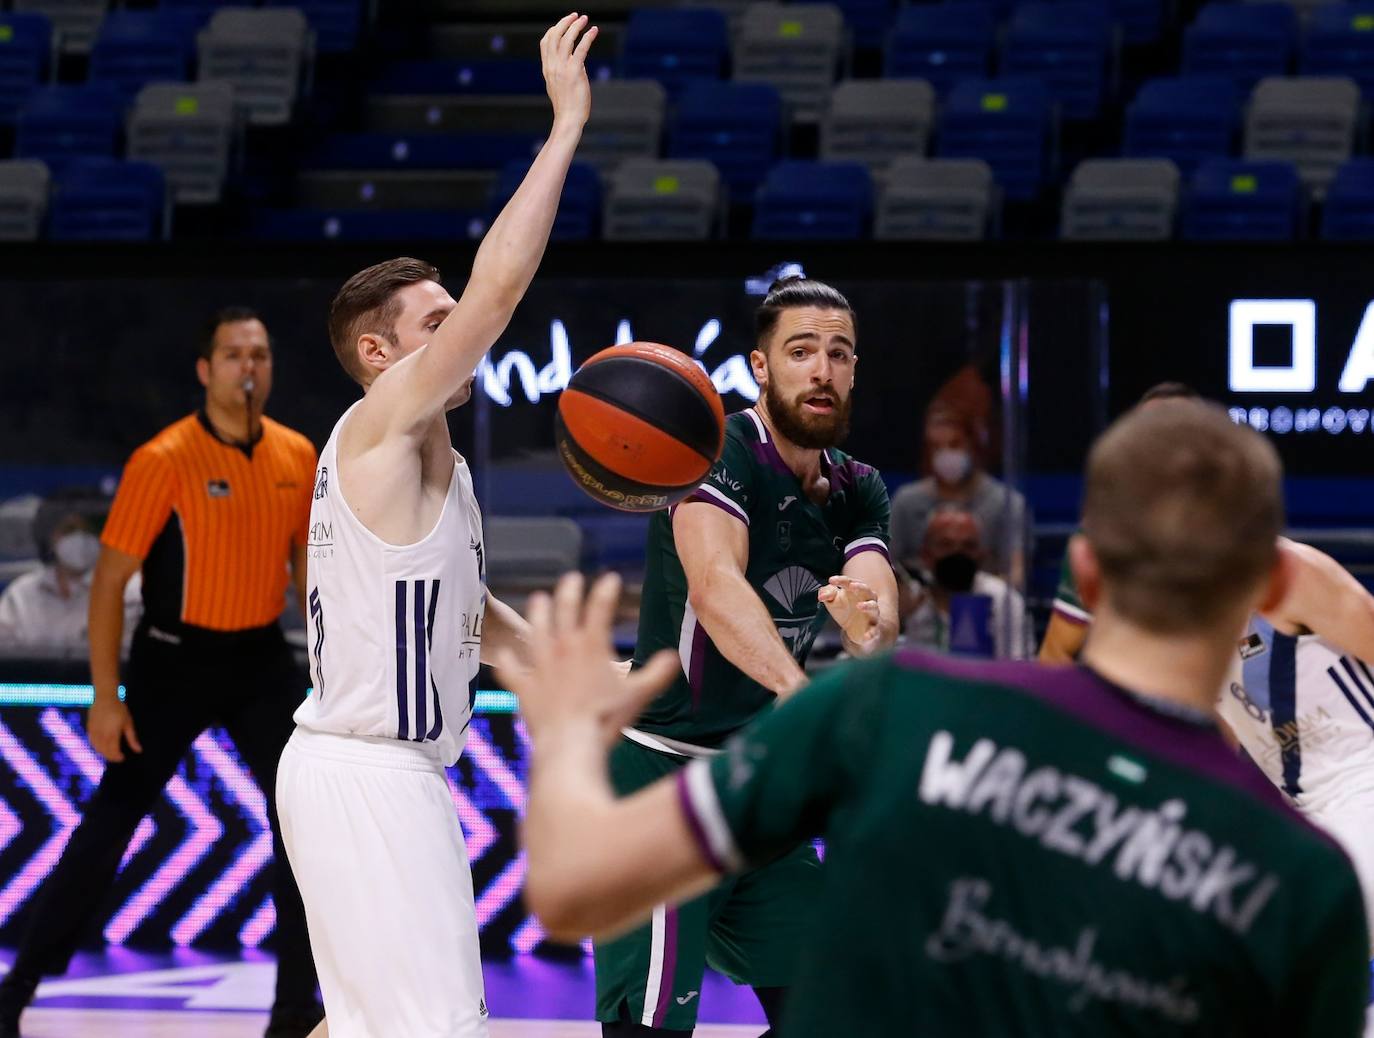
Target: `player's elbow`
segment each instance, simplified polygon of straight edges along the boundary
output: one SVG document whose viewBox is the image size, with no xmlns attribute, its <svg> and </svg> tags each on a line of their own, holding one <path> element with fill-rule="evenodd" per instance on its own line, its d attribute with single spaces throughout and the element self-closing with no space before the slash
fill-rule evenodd
<svg viewBox="0 0 1374 1038">
<path fill-rule="evenodd" d="M 595 930 L 595 906 L 592 899 L 564 874 L 558 874 L 556 869 L 536 869 L 532 862 L 526 881 L 525 895 L 528 908 L 537 918 L 550 939 L 562 943 L 577 943 Z"/>
</svg>

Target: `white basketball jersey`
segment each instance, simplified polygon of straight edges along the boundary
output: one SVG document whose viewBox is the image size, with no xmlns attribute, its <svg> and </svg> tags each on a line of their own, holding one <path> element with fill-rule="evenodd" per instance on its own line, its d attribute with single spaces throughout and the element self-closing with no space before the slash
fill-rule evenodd
<svg viewBox="0 0 1374 1038">
<path fill-rule="evenodd" d="M 298 725 L 315 731 L 434 743 L 444 764 L 454 764 L 462 751 L 474 700 L 486 596 L 481 521 L 468 467 L 456 454 L 453 475 L 440 517 L 426 538 L 407 546 L 389 545 L 365 528 L 344 499 L 338 478 L 337 441 L 352 408 L 337 423 L 318 460 L 308 551 L 308 647 L 314 691 L 294 714 Z"/>
<path fill-rule="evenodd" d="M 1220 712 L 1252 759 L 1300 808 L 1320 810 L 1339 801 L 1374 794 L 1374 674 L 1366 663 L 1345 656 L 1317 635 L 1285 636 L 1257 615 L 1244 639 L 1219 704 Z"/>
</svg>

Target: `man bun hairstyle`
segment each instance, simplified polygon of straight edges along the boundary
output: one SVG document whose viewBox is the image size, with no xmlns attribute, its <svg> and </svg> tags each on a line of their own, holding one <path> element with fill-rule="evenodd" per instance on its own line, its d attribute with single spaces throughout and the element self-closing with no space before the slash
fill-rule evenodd
<svg viewBox="0 0 1374 1038">
<path fill-rule="evenodd" d="M 409 257 L 401 257 L 374 265 L 355 274 L 340 288 L 331 305 L 328 326 L 331 343 L 343 368 L 354 380 L 366 386 L 369 377 L 357 354 L 357 341 L 361 335 L 370 333 L 395 344 L 395 326 L 402 307 L 396 297 L 401 289 L 424 280 L 442 284 L 439 269 L 424 261 Z"/>
<path fill-rule="evenodd" d="M 856 314 L 845 296 L 829 284 L 800 275 L 789 275 L 776 280 L 771 284 L 764 300 L 757 309 L 755 315 L 756 341 L 762 349 L 784 310 L 807 307 L 846 311 L 849 315 L 852 323 L 856 324 Z"/>
</svg>

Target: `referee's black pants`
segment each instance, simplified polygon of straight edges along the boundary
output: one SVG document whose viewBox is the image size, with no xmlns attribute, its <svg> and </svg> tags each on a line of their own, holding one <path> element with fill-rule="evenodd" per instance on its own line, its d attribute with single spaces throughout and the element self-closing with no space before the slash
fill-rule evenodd
<svg viewBox="0 0 1374 1038">
<path fill-rule="evenodd" d="M 275 798 L 277 763 L 294 726 L 292 714 L 304 697 L 305 679 L 276 625 L 228 634 L 181 626 L 170 631 L 144 625 L 135 634 L 126 675 L 126 700 L 143 752 L 135 753 L 124 744 L 125 761 L 109 764 L 64 852 L 35 899 L 12 971 L 17 976 L 64 974 L 76 948 L 112 886 L 119 864 L 140 820 L 149 812 L 196 738 L 211 725 L 224 726 L 264 794 L 273 835 L 277 972 L 276 1009 L 306 1010 L 316 1004 L 316 974 L 310 950 L 302 901 L 281 840 Z"/>
</svg>

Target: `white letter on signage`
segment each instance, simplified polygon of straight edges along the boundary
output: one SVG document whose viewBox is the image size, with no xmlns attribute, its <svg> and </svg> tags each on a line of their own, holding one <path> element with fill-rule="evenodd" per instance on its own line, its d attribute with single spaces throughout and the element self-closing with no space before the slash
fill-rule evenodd
<svg viewBox="0 0 1374 1038">
<path fill-rule="evenodd" d="M 1316 387 L 1316 308 L 1313 300 L 1234 300 L 1230 305 L 1229 383 L 1231 392 L 1312 392 Z M 1256 325 L 1288 325 L 1291 331 L 1292 353 L 1290 366 L 1256 366 L 1254 362 L 1254 329 Z"/>
<path fill-rule="evenodd" d="M 1339 382 L 1339 390 L 1344 393 L 1362 393 L 1369 381 L 1374 378 L 1374 319 L 1374 303 L 1370 303 L 1366 309 Z"/>
</svg>

